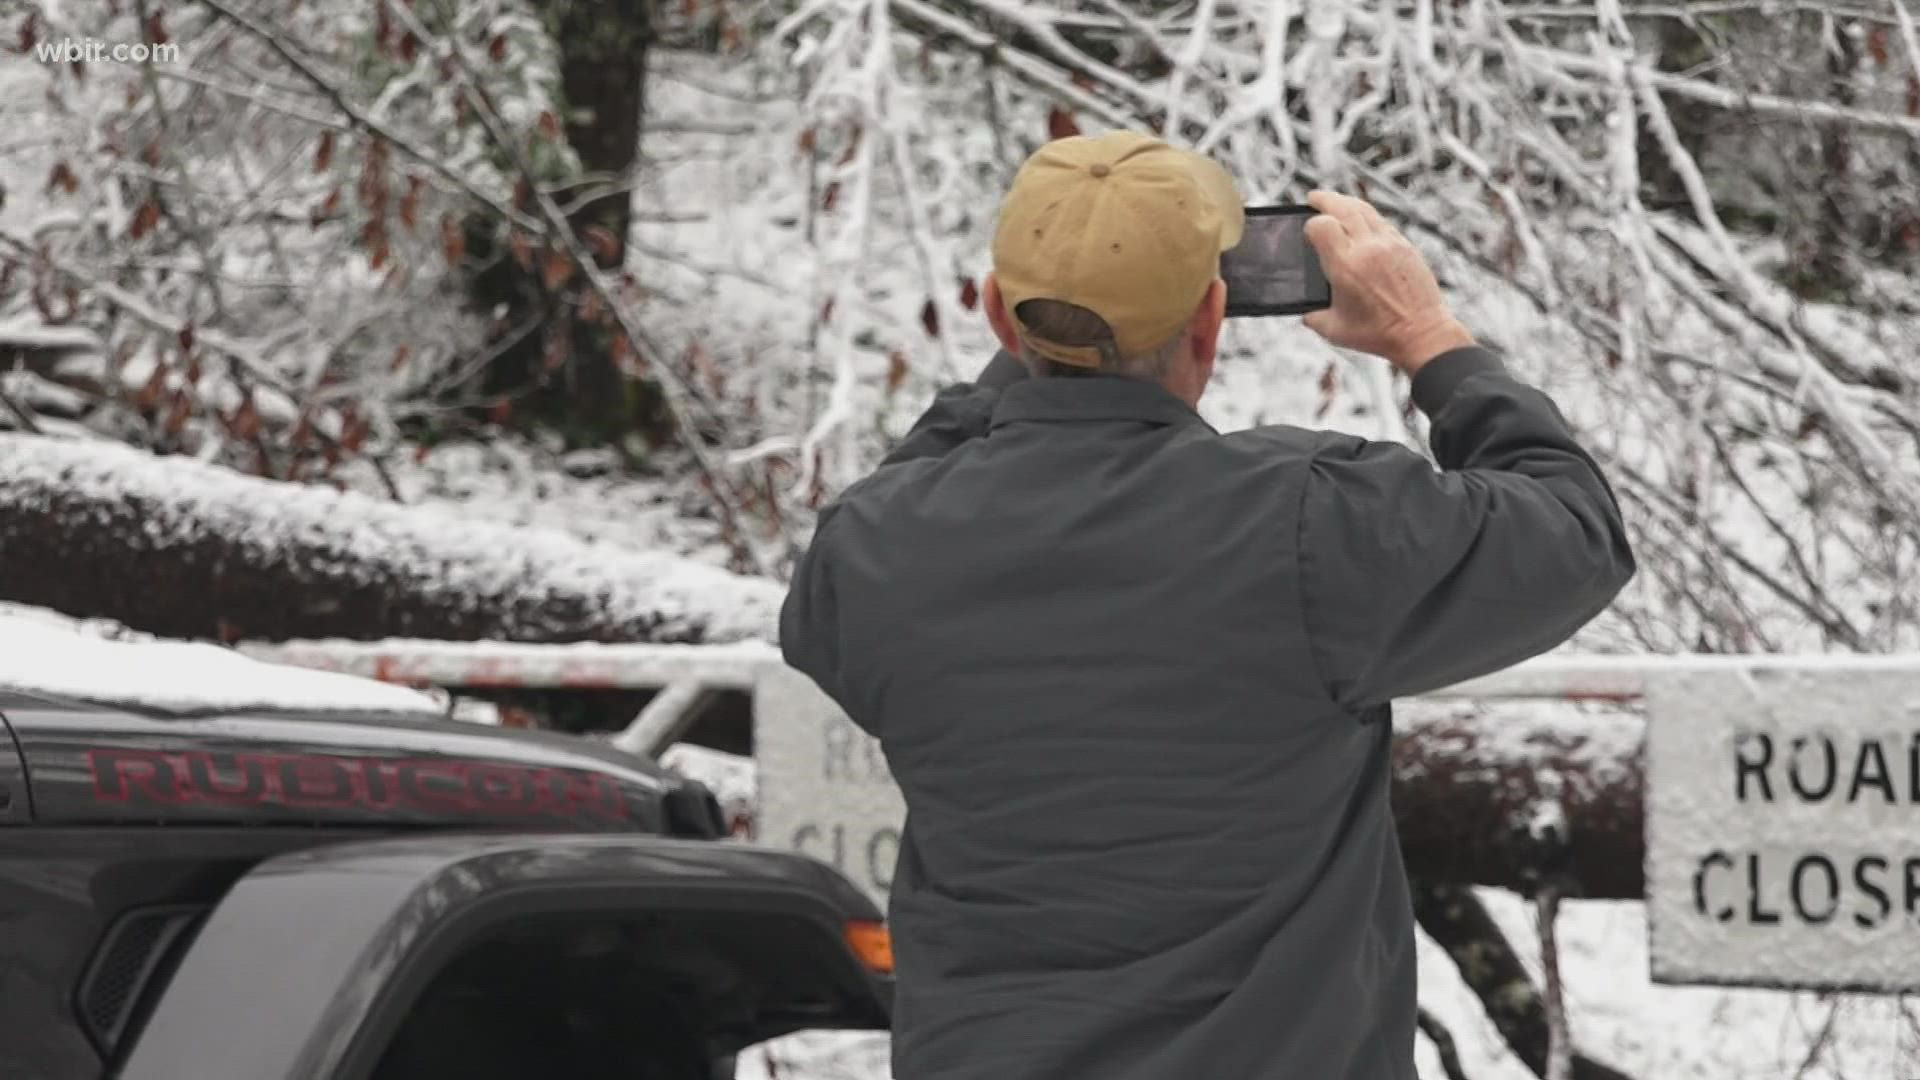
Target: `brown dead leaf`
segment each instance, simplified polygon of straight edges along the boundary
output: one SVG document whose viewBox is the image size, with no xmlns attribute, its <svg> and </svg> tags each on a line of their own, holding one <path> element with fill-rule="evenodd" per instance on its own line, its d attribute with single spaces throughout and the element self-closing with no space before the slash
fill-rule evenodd
<svg viewBox="0 0 1920 1080">
<path fill-rule="evenodd" d="M 357 453 L 364 444 L 370 429 L 369 424 L 349 406 L 343 413 L 343 425 L 339 443 L 341 448 L 348 453 Z"/>
<path fill-rule="evenodd" d="M 50 194 L 57 189 L 67 194 L 71 194 L 78 188 L 78 178 L 66 162 L 62 161 L 55 164 L 50 172 L 45 189 L 46 193 Z"/>
<path fill-rule="evenodd" d="M 557 291 L 571 279 L 575 268 L 573 260 L 565 251 L 555 248 L 548 248 L 543 253 L 541 275 L 543 286 L 550 292 Z"/>
<path fill-rule="evenodd" d="M 164 432 L 169 436 L 176 436 L 184 429 L 192 414 L 192 400 L 183 388 L 173 396 L 172 403 L 163 425 Z"/>
<path fill-rule="evenodd" d="M 1877 67 L 1884 68 L 1888 65 L 1890 59 L 1889 50 L 1889 31 L 1886 25 L 1878 25 L 1871 30 L 1867 37 L 1867 51 Z"/>
<path fill-rule="evenodd" d="M 403 227 L 410 233 L 414 232 L 417 224 L 418 203 L 426 182 L 420 177 L 416 175 L 408 177 L 407 189 L 399 205 L 399 214 Z"/>
<path fill-rule="evenodd" d="M 620 259 L 621 242 L 610 229 L 598 224 L 590 224 L 582 230 L 582 239 L 599 264 L 603 266 L 615 265 Z"/>
<path fill-rule="evenodd" d="M 235 438 L 244 441 L 252 441 L 260 431 L 260 421 L 259 414 L 251 395 L 248 395 L 234 414 L 229 425 L 230 430 Z"/>
<path fill-rule="evenodd" d="M 850 129 L 848 143 L 837 160 L 836 164 L 842 166 L 849 164 L 856 155 L 864 135 L 864 128 L 858 124 L 853 124 Z"/>
<path fill-rule="evenodd" d="M 1316 420 L 1324 417 L 1331 409 L 1339 387 L 1339 376 L 1336 363 L 1329 363 L 1324 369 L 1318 381 L 1319 401 L 1314 415 Z"/>
<path fill-rule="evenodd" d="M 377 217 L 366 222 L 361 229 L 360 238 L 361 244 L 368 254 L 370 267 L 375 270 L 380 269 L 386 262 L 390 253 L 387 230 L 383 221 Z"/>
<path fill-rule="evenodd" d="M 149 378 L 135 397 L 135 406 L 141 413 L 149 413 L 158 408 L 166 389 L 168 371 L 164 364 L 156 364 Z"/>
<path fill-rule="evenodd" d="M 315 227 L 337 216 L 341 200 L 341 190 L 338 186 L 330 191 L 328 196 L 315 210 L 312 216 L 312 222 Z"/>
<path fill-rule="evenodd" d="M 441 220 L 441 234 L 442 254 L 449 267 L 457 267 L 463 260 L 465 243 L 463 230 L 454 214 L 446 214 Z"/>
<path fill-rule="evenodd" d="M 376 148 L 384 145 L 377 141 L 369 147 L 365 163 L 357 182 L 356 189 L 360 204 L 367 209 L 370 215 L 377 218 L 385 214 L 389 192 L 388 181 L 383 154 L 377 153 Z"/>
<path fill-rule="evenodd" d="M 130 239 L 139 240 L 155 229 L 160 219 L 160 207 L 156 201 L 149 197 L 137 210 L 129 226 L 128 234 Z"/>
</svg>

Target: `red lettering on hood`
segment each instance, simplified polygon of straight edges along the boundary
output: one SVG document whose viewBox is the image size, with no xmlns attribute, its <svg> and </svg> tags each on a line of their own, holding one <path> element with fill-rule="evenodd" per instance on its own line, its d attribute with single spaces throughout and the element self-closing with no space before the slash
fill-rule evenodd
<svg viewBox="0 0 1920 1080">
<path fill-rule="evenodd" d="M 630 820 L 622 789 L 611 777 L 584 770 L 455 759 L 402 759 L 335 755 L 205 751 L 182 752 L 100 748 L 87 753 L 95 794 L 100 801 L 144 806 L 243 805 L 322 809 L 401 810 L 432 816 L 592 818 L 621 824 Z"/>
</svg>

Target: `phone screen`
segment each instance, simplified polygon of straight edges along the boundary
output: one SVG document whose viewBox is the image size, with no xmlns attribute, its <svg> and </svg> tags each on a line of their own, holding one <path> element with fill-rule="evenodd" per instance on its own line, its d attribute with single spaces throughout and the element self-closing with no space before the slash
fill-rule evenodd
<svg viewBox="0 0 1920 1080">
<path fill-rule="evenodd" d="M 1221 275 L 1226 284 L 1226 312 L 1227 316 L 1295 315 L 1328 307 L 1331 303 L 1331 290 L 1318 257 L 1304 236 L 1304 223 L 1318 212 L 1307 205 L 1246 207 L 1243 235 L 1239 244 L 1221 255 Z"/>
</svg>

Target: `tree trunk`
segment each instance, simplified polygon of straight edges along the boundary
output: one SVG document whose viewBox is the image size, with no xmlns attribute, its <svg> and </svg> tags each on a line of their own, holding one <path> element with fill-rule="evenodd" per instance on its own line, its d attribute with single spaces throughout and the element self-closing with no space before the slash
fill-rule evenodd
<svg viewBox="0 0 1920 1080">
<path fill-rule="evenodd" d="M 1408 873 L 1427 880 L 1472 883 L 1530 893 L 1535 883 L 1549 876 L 1586 898 L 1640 899 L 1644 893 L 1643 774 L 1640 753 L 1643 725 L 1632 717 L 1593 723 L 1532 724 L 1521 735 L 1510 720 L 1496 723 L 1460 716 L 1402 725 L 1394 747 L 1393 803 Z"/>
<path fill-rule="evenodd" d="M 635 554 L 551 531 L 478 523 L 436 508 L 412 508 L 326 488 L 256 479 L 183 458 L 156 457 L 117 445 L 0 434 L 0 597 L 77 616 L 110 618 L 142 631 L 192 639 L 381 638 L 391 636 L 473 640 L 693 643 L 772 638 L 783 591 L 778 585 L 670 556 Z"/>
<path fill-rule="evenodd" d="M 1512 948 L 1470 886 L 1417 880 L 1413 884 L 1415 916 L 1423 930 L 1447 952 L 1506 1043 L 1530 1070 L 1543 1077 L 1546 1072 L 1549 1044 L 1547 1015 L 1541 996 Z M 1572 1062 L 1573 1080 L 1632 1080 L 1627 1075 L 1575 1051 Z"/>
<path fill-rule="evenodd" d="M 1797 271 L 1789 277 L 1796 294 L 1808 299 L 1846 303 L 1857 284 L 1847 252 L 1857 242 L 1849 211 L 1857 202 L 1853 189 L 1853 133 L 1846 127 L 1837 125 L 1824 128 L 1819 135 L 1820 167 L 1817 208 L 1803 243 L 1809 257 L 1796 263 Z M 1860 62 L 1860 50 L 1854 36 L 1859 27 L 1836 17 L 1827 64 L 1832 102 L 1841 107 L 1854 107 L 1857 97 L 1854 81 Z"/>
<path fill-rule="evenodd" d="M 1640 200 L 1648 209 L 1677 211 L 1692 219 L 1695 213 L 1680 176 L 1648 123 L 1642 120 L 1637 129 L 1637 152 L 1641 181 Z M 1650 34 L 1657 49 L 1655 65 L 1661 72 L 1680 73 L 1692 71 L 1713 57 L 1715 51 L 1699 29 L 1678 18 L 1656 17 L 1651 21 Z M 1704 153 L 1714 111 L 1697 102 L 1670 98 L 1664 102 L 1681 145 L 1698 158 Z"/>
<path fill-rule="evenodd" d="M 637 430 L 656 443 L 673 436 L 650 387 L 622 372 L 614 354 L 615 327 L 582 317 L 577 283 L 552 289 L 541 279 L 542 259 L 526 267 L 506 255 L 491 223 L 472 222 L 466 242 L 477 264 L 486 267 L 469 284 L 476 306 L 486 310 L 506 303 L 508 327 L 538 317 L 542 329 L 501 352 L 488 366 L 481 389 L 492 399 L 511 401 L 511 417 L 558 431 L 574 446 L 612 445 Z M 585 174 L 602 182 L 625 179 L 639 159 L 648 53 L 653 35 L 650 0 L 542 0 L 537 4 L 560 52 L 565 135 Z M 568 219 L 602 268 L 615 269 L 624 264 L 631 218 L 631 192 L 624 188 L 584 203 Z"/>
</svg>

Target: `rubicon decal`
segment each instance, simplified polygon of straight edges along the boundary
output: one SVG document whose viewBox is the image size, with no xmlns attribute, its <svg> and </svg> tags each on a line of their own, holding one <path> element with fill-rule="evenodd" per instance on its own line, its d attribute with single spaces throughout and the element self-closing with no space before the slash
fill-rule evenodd
<svg viewBox="0 0 1920 1080">
<path fill-rule="evenodd" d="M 124 749 L 94 749 L 86 753 L 96 797 L 103 802 L 152 807 L 230 806 L 409 811 L 439 815 L 593 818 L 626 823 L 628 815 L 620 787 L 610 778 L 582 770 L 530 767 L 495 762 L 432 758 L 411 759 L 247 752 L 168 752 Z"/>
</svg>

